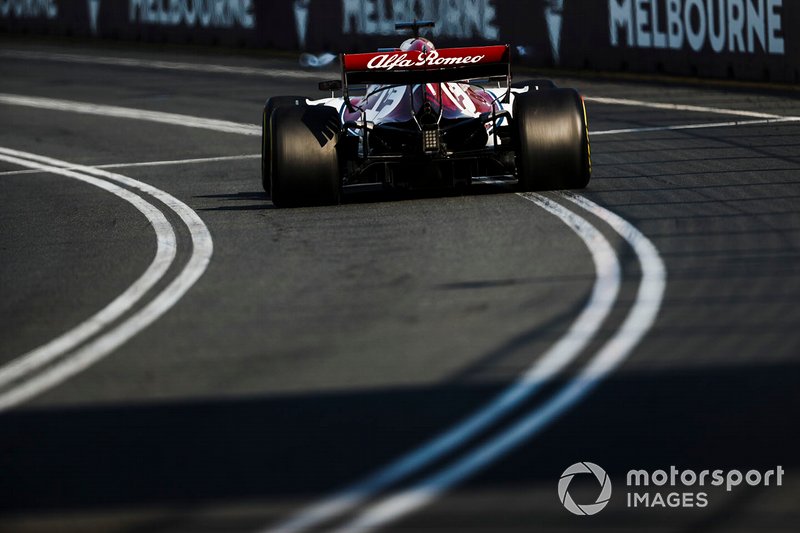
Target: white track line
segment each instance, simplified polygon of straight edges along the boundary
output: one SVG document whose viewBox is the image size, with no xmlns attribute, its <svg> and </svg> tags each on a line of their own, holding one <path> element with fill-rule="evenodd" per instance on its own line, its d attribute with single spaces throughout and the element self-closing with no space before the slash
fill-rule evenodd
<svg viewBox="0 0 800 533">
<path fill-rule="evenodd" d="M 605 221 L 631 245 L 637 256 L 642 269 L 642 277 L 635 301 L 624 322 L 611 339 L 607 341 L 581 372 L 559 391 L 553 398 L 523 417 L 489 441 L 472 450 L 459 460 L 406 489 L 382 499 L 359 514 L 335 532 L 347 533 L 370 531 L 384 526 L 434 501 L 449 489 L 493 463 L 518 446 L 534 436 L 590 392 L 623 362 L 653 324 L 661 304 L 666 283 L 666 270 L 655 246 L 629 222 L 584 197 L 562 191 L 561 196 L 573 202 Z M 541 205 L 543 196 L 533 193 L 524 193 L 523 197 Z"/>
<path fill-rule="evenodd" d="M 702 123 L 630 128 L 589 132 L 591 136 L 668 131 L 731 127 L 800 121 L 800 117 L 794 116 L 784 116 L 774 114 L 741 110 L 682 104 L 663 103 L 638 100 L 587 96 L 586 101 L 603 104 L 629 106 L 675 111 L 682 111 L 750 117 L 757 120 L 733 121 L 710 123 Z"/>
<path fill-rule="evenodd" d="M 64 172 L 87 174 L 108 181 L 134 189 L 154 197 L 176 213 L 189 230 L 193 246 L 191 255 L 185 266 L 169 285 L 160 292 L 145 306 L 112 328 L 99 335 L 89 342 L 23 382 L 2 393 L 0 397 L 0 410 L 11 407 L 35 396 L 75 375 L 106 356 L 136 334 L 151 324 L 173 306 L 204 273 L 213 252 L 213 242 L 206 226 L 196 213 L 183 202 L 163 191 L 145 183 L 114 173 L 25 152 L 2 148 L 0 152 L 5 156 L 25 160 L 26 165 L 40 163 Z M 58 355 L 65 353 L 63 348 Z"/>
<path fill-rule="evenodd" d="M 261 158 L 261 154 L 248 154 L 246 155 L 224 156 L 175 160 L 153 161 L 130 163 L 107 164 L 94 166 L 93 168 L 105 169 L 139 167 L 162 166 L 207 163 L 221 162 Z"/>
<path fill-rule="evenodd" d="M 325 76 L 325 72 L 310 72 L 292 69 L 257 68 L 251 67 L 155 60 L 151 60 L 106 56 L 98 56 L 18 50 L 0 50 L 0 57 L 5 57 L 13 59 L 40 60 L 81 64 L 91 64 L 121 67 L 129 67 L 176 71 L 245 75 L 278 78 L 307 79 L 318 80 Z"/>
<path fill-rule="evenodd" d="M 149 121 L 221 132 L 255 136 L 261 136 L 261 125 L 241 123 L 170 113 L 57 99 L 0 93 L 0 104 L 13 105 L 111 117 Z M 762 124 L 800 121 L 800 117 L 786 116 L 718 108 L 661 103 L 622 99 L 594 97 L 585 97 L 587 101 L 606 104 L 646 107 L 660 109 L 694 111 L 731 115 L 758 117 L 759 120 L 710 123 L 697 123 L 666 126 L 590 131 L 590 136 L 595 136 L 676 130 L 729 127 Z"/>
<path fill-rule="evenodd" d="M 533 395 L 539 389 L 579 355 L 599 330 L 615 302 L 620 286 L 620 266 L 615 252 L 604 236 L 584 218 L 543 196 L 537 195 L 529 199 L 561 220 L 577 234 L 590 251 L 596 272 L 596 278 L 590 297 L 582 311 L 565 334 L 518 378 L 516 382 L 482 408 L 448 430 L 365 479 L 303 510 L 288 520 L 267 530 L 273 533 L 288 533 L 304 530 L 346 513 L 376 494 L 446 455 L 467 443 Z"/>
<path fill-rule="evenodd" d="M 262 154 L 248 154 L 246 155 L 226 156 L 173 160 L 153 161 L 130 163 L 120 163 L 96 165 L 92 165 L 92 168 L 105 169 L 114 169 L 136 167 L 162 166 L 192 164 L 220 162 L 260 158 Z M 8 171 L 0 172 L 0 176 L 30 174 L 41 173 L 39 170 L 30 169 L 28 170 Z"/>
<path fill-rule="evenodd" d="M 165 274 L 175 258 L 177 243 L 173 228 L 161 211 L 137 195 L 124 188 L 104 180 L 74 171 L 21 159 L 7 154 L 21 155 L 19 153 L 0 148 L 0 160 L 17 165 L 36 169 L 35 172 L 49 172 L 81 181 L 102 189 L 130 203 L 148 219 L 156 234 L 157 246 L 155 257 L 143 274 L 127 289 L 103 309 L 79 325 L 47 343 L 26 353 L 0 368 L 0 391 L 15 381 L 36 370 L 76 347 L 120 317 L 145 295 Z M 0 409 L 10 406 L 13 396 L 6 393 L 0 393 Z"/>
<path fill-rule="evenodd" d="M 675 111 L 686 111 L 693 112 L 739 116 L 763 119 L 773 119 L 798 118 L 766 113 L 742 110 L 681 104 L 652 102 L 639 100 L 602 97 L 595 97 L 585 96 L 586 101 L 604 104 L 639 107 L 657 109 Z"/>
<path fill-rule="evenodd" d="M 40 109 L 45 109 L 118 118 L 141 120 L 172 125 L 204 129 L 219 132 L 257 136 L 261 136 L 261 126 L 252 124 L 243 124 L 222 120 L 201 118 L 193 116 L 123 107 L 88 103 L 41 97 L 34 97 L 0 93 L 0 104 L 24 106 Z"/>
<path fill-rule="evenodd" d="M 767 124 L 793 122 L 800 121 L 800 117 L 787 117 L 783 118 L 753 120 L 707 123 L 687 124 L 668 126 L 645 127 L 598 131 L 590 133 L 591 137 L 606 135 L 637 133 L 667 131 L 692 130 L 697 129 L 718 128 Z"/>
</svg>

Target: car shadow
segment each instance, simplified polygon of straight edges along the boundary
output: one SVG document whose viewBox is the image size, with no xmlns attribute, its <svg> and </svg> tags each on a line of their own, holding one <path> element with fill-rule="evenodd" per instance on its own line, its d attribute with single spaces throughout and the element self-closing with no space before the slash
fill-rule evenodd
<svg viewBox="0 0 800 533">
<path fill-rule="evenodd" d="M 393 190 L 347 193 L 342 195 L 341 204 L 362 204 L 396 202 L 441 198 L 449 198 L 465 196 L 479 196 L 507 194 L 516 190 L 513 185 L 494 185 L 477 184 L 467 187 L 419 190 Z M 203 195 L 193 196 L 197 199 L 211 200 L 226 204 L 212 207 L 196 207 L 197 211 L 211 212 L 216 211 L 247 211 L 277 209 L 271 202 L 269 195 L 262 191 L 244 191 L 235 193 Z"/>
<path fill-rule="evenodd" d="M 200 207 L 196 209 L 199 211 L 211 212 L 216 211 L 249 211 L 256 210 L 275 209 L 275 207 L 271 202 L 268 195 L 262 191 L 245 191 L 241 192 L 224 194 L 196 195 L 195 199 L 212 200 L 227 204 L 214 207 Z M 230 202 L 246 202 L 248 203 L 232 204 Z"/>
</svg>

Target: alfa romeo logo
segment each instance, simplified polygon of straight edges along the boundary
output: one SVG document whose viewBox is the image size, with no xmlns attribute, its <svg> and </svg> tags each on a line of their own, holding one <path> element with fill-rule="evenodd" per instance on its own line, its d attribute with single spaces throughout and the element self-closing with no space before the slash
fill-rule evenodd
<svg viewBox="0 0 800 533">
<path fill-rule="evenodd" d="M 610 499 L 612 490 L 610 479 L 605 471 L 599 466 L 590 462 L 579 462 L 568 467 L 562 474 L 558 484 L 558 491 L 559 499 L 566 509 L 577 515 L 593 515 L 601 511 L 608 503 Z M 594 503 L 586 504 L 577 504 L 572 498 L 568 490 L 573 477 L 580 474 L 593 474 L 602 488 Z"/>
</svg>

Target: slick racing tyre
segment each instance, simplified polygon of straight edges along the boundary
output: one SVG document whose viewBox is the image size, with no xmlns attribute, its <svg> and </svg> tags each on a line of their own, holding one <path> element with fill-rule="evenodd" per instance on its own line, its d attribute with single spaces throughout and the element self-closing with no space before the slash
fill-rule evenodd
<svg viewBox="0 0 800 533">
<path fill-rule="evenodd" d="M 270 140 L 269 136 L 271 115 L 276 108 L 280 106 L 306 106 L 306 97 L 300 96 L 276 96 L 268 99 L 264 106 L 262 116 L 262 135 L 261 160 L 262 186 L 267 194 L 271 194 L 270 155 Z"/>
<path fill-rule="evenodd" d="M 522 191 L 584 188 L 588 184 L 591 173 L 590 149 L 585 110 L 582 98 L 574 89 L 552 89 L 543 91 L 530 92 L 517 95 L 514 101 L 513 117 L 517 125 L 518 145 L 516 157 L 519 186 Z"/>
<path fill-rule="evenodd" d="M 337 149 L 339 130 L 339 115 L 335 109 L 322 105 L 301 107 L 291 106 L 274 109 L 271 119 L 270 151 L 271 155 L 271 195 L 273 203 L 279 207 L 289 207 L 313 205 L 330 205 L 339 203 L 341 185 Z"/>
<path fill-rule="evenodd" d="M 511 88 L 518 89 L 523 89 L 527 87 L 533 90 L 546 90 L 558 88 L 552 80 L 548 79 L 532 79 L 530 80 L 524 80 L 511 83 Z"/>
</svg>

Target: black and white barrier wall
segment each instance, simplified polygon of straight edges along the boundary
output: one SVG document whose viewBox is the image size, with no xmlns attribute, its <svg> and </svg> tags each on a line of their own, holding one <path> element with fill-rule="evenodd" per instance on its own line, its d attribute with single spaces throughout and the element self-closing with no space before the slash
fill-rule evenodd
<svg viewBox="0 0 800 533">
<path fill-rule="evenodd" d="M 656 73 L 713 78 L 800 83 L 800 0 L 165 0 L 0 0 L 0 31 L 6 33 L 28 33 L 122 40 L 264 48 L 318 52 L 363 51 L 397 44 L 399 38 L 394 29 L 395 20 L 434 19 L 438 25 L 426 34 L 440 46 L 494 43 L 511 43 L 515 61 L 526 65 L 647 73 Z"/>
</svg>

